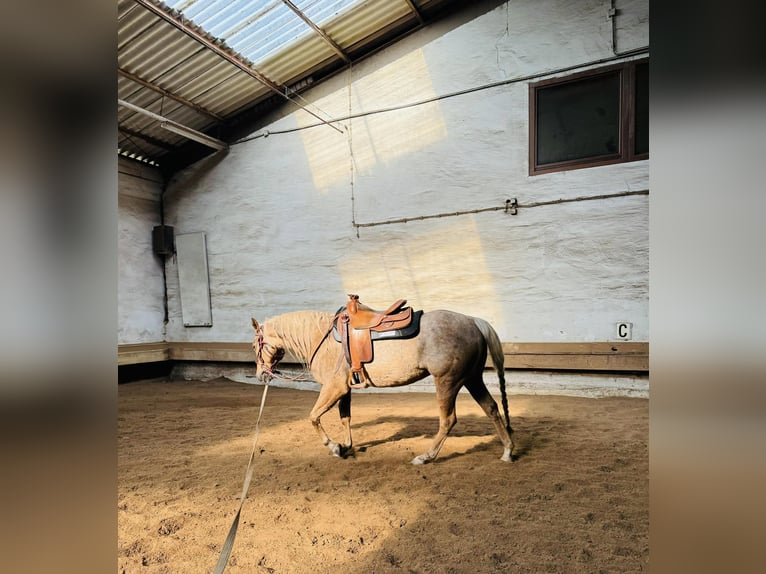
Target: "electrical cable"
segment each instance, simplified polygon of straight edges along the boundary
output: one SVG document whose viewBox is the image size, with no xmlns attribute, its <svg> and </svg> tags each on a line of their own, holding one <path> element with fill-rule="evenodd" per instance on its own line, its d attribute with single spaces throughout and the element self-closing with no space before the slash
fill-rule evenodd
<svg viewBox="0 0 766 574">
<path fill-rule="evenodd" d="M 529 81 L 544 77 L 573 71 L 601 64 L 612 62 L 616 60 L 648 53 L 650 47 L 646 46 L 615 55 L 581 64 L 573 65 L 556 69 L 485 84 L 409 103 L 352 114 L 328 120 L 321 123 L 316 123 L 298 127 L 281 130 L 267 130 L 238 140 L 230 144 L 232 146 L 248 142 L 259 138 L 296 132 L 327 124 L 338 123 L 367 116 L 396 111 L 427 104 L 437 101 L 516 83 Z"/>
</svg>

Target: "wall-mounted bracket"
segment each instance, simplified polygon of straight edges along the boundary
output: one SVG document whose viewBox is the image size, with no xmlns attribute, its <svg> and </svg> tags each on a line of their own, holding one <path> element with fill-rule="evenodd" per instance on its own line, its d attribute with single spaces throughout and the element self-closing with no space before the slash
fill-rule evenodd
<svg viewBox="0 0 766 574">
<path fill-rule="evenodd" d="M 506 199 L 505 206 L 505 214 L 517 215 L 518 202 L 516 198 Z"/>
</svg>

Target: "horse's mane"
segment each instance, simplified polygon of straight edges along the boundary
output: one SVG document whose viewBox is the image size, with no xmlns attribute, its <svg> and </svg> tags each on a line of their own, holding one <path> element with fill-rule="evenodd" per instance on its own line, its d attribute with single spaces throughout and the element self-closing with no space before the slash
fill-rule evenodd
<svg viewBox="0 0 766 574">
<path fill-rule="evenodd" d="M 307 310 L 291 312 L 269 318 L 264 323 L 264 327 L 268 326 L 290 349 L 296 357 L 306 364 L 310 361 L 313 352 L 320 339 L 330 327 L 330 323 L 333 317 L 331 313 L 316 311 Z"/>
</svg>

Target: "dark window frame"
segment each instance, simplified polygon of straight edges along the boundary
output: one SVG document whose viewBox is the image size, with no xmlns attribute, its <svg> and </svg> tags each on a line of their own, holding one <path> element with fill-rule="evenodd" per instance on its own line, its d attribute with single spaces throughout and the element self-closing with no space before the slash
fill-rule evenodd
<svg viewBox="0 0 766 574">
<path fill-rule="evenodd" d="M 635 70 L 637 65 L 648 63 L 648 57 L 581 72 L 566 76 L 536 82 L 529 85 L 529 176 L 597 166 L 630 162 L 648 159 L 649 152 L 637 154 L 634 150 L 635 142 Z M 537 90 L 593 78 L 616 72 L 620 76 L 620 100 L 619 153 L 588 157 L 538 165 L 537 160 Z"/>
</svg>

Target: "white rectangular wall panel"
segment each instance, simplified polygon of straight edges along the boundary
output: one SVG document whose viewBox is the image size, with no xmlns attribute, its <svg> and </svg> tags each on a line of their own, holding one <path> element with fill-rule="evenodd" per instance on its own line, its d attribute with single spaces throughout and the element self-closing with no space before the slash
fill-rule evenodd
<svg viewBox="0 0 766 574">
<path fill-rule="evenodd" d="M 184 327 L 207 327 L 212 326 L 212 316 L 210 296 L 206 240 L 205 234 L 201 232 L 176 235 L 176 241 L 177 259 L 182 316 Z"/>
</svg>

